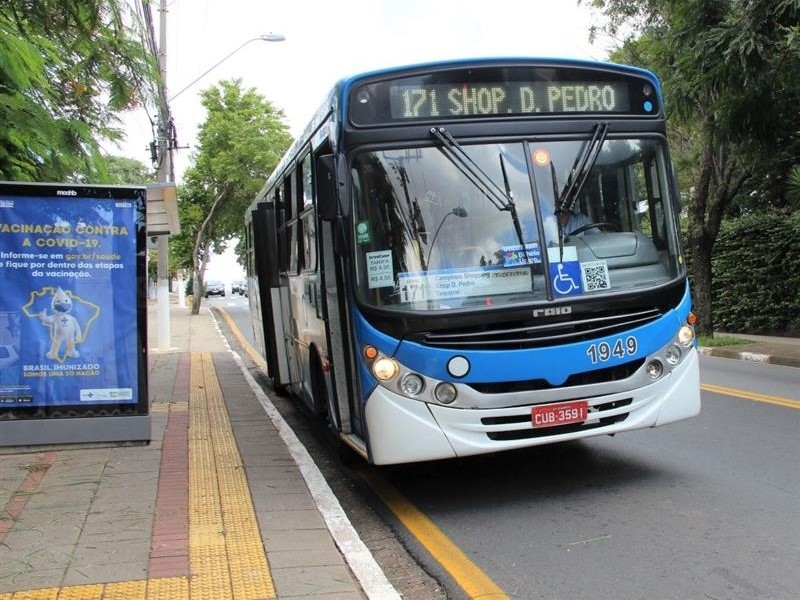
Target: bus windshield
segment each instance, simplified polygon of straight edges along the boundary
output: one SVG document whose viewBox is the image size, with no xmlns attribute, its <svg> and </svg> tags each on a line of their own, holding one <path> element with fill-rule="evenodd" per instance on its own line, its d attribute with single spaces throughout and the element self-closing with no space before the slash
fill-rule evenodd
<svg viewBox="0 0 800 600">
<path fill-rule="evenodd" d="M 611 294 L 665 284 L 682 274 L 676 223 L 676 202 L 663 139 L 657 136 L 629 139 L 606 139 L 593 153 L 591 164 L 581 172 L 580 159 L 586 155 L 589 140 L 533 141 L 457 145 L 458 155 L 446 146 L 368 151 L 356 155 L 351 165 L 357 294 L 362 302 L 394 310 L 439 310 L 545 301 L 563 296 Z"/>
</svg>

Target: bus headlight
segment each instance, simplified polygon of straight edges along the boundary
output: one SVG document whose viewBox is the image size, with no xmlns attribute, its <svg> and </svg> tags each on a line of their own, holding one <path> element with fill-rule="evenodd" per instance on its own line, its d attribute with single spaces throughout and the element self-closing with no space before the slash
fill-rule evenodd
<svg viewBox="0 0 800 600">
<path fill-rule="evenodd" d="M 397 364 L 392 358 L 382 357 L 376 360 L 372 365 L 372 371 L 374 376 L 381 381 L 386 381 L 394 378 L 397 374 L 399 369 Z"/>
<path fill-rule="evenodd" d="M 654 359 L 647 364 L 646 369 L 647 374 L 651 379 L 655 380 L 659 379 L 662 375 L 664 371 L 664 367 L 662 362 L 658 359 Z"/>
<path fill-rule="evenodd" d="M 425 389 L 425 383 L 421 376 L 415 373 L 408 373 L 403 376 L 400 382 L 400 388 L 405 395 L 410 396 L 417 396 Z"/>
<path fill-rule="evenodd" d="M 682 352 L 681 348 L 676 344 L 672 344 L 665 350 L 665 358 L 668 363 L 673 366 L 677 365 L 681 360 Z"/>
<path fill-rule="evenodd" d="M 434 396 L 439 403 L 446 404 L 450 404 L 455 401 L 457 395 L 457 391 L 454 385 L 448 382 L 442 382 L 437 385 L 434 390 Z"/>
<path fill-rule="evenodd" d="M 678 339 L 681 344 L 685 347 L 690 347 L 694 340 L 695 334 L 694 330 L 691 326 L 687 325 L 683 325 L 680 329 L 678 333 Z"/>
</svg>

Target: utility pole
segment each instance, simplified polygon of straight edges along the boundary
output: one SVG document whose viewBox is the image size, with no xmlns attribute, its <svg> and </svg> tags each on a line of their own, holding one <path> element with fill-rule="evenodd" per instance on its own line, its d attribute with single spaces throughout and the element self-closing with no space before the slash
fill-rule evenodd
<svg viewBox="0 0 800 600">
<path fill-rule="evenodd" d="M 167 36 L 166 28 L 167 20 L 166 0 L 160 0 L 158 59 L 160 76 L 158 121 L 157 128 L 157 150 L 158 164 L 157 179 L 159 183 L 166 183 L 174 181 L 174 176 L 172 164 L 172 125 L 167 93 L 167 62 L 166 58 Z M 171 345 L 169 301 L 169 234 L 165 234 L 157 236 L 157 320 L 158 348 L 167 350 Z"/>
</svg>

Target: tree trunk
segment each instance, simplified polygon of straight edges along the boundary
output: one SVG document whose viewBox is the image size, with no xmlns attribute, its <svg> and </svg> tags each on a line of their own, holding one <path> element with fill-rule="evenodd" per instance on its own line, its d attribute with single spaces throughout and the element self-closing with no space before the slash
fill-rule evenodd
<svg viewBox="0 0 800 600">
<path fill-rule="evenodd" d="M 693 292 L 693 310 L 697 317 L 696 327 L 698 334 L 710 336 L 714 333 L 713 318 L 712 277 L 711 258 L 713 247 L 713 241 L 703 236 L 699 236 L 692 241 L 692 268 Z"/>
<path fill-rule="evenodd" d="M 193 270 L 193 290 L 194 292 L 192 300 L 191 313 L 193 315 L 198 315 L 200 308 L 203 296 L 202 290 L 203 286 L 203 282 L 198 277 L 198 270 Z"/>
<path fill-rule="evenodd" d="M 713 335 L 712 253 L 720 228 L 725 209 L 731 204 L 747 179 L 751 176 L 751 172 L 737 161 L 729 158 L 737 154 L 722 142 L 714 146 L 711 141 L 706 141 L 703 146 L 700 159 L 697 183 L 688 210 L 688 237 L 692 255 L 693 308 L 698 319 L 696 328 L 699 334 Z"/>
<path fill-rule="evenodd" d="M 196 234 L 194 248 L 192 257 L 194 273 L 194 296 L 192 304 L 191 315 L 198 315 L 203 295 L 202 291 L 203 289 L 204 273 L 209 259 L 210 245 L 207 235 L 208 227 L 213 215 L 224 195 L 222 192 L 218 192 L 215 196 L 214 200 L 205 218 L 201 224 Z"/>
</svg>

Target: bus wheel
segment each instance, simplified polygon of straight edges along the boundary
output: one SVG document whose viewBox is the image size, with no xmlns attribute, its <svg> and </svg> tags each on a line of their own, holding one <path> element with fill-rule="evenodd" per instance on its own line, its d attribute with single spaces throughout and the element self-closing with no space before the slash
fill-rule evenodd
<svg viewBox="0 0 800 600">
<path fill-rule="evenodd" d="M 328 408 L 328 396 L 326 382 L 322 370 L 321 362 L 316 352 L 314 351 L 312 361 L 313 366 L 312 371 L 312 391 L 313 411 L 316 416 L 323 418 L 327 417 L 329 422 L 331 421 Z"/>
<path fill-rule="evenodd" d="M 275 379 L 271 380 L 273 390 L 278 396 L 283 397 L 288 397 L 290 394 L 288 389 L 284 386 L 280 384 L 276 383 Z"/>
<path fill-rule="evenodd" d="M 348 466 L 358 464 L 365 464 L 365 459 L 353 449 L 350 445 L 339 439 L 338 434 L 336 434 L 336 450 L 338 459 L 341 465 Z"/>
</svg>

